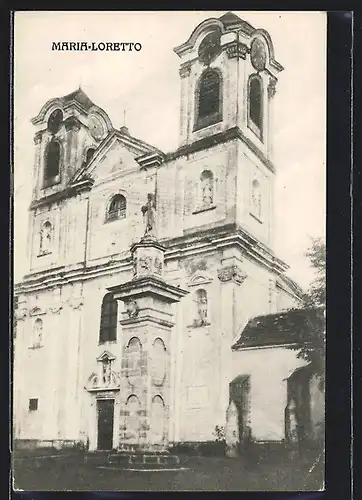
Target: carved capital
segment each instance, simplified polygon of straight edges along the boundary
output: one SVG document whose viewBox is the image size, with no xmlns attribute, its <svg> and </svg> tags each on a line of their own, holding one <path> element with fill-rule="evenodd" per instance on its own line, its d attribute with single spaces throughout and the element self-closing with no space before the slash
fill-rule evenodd
<svg viewBox="0 0 362 500">
<path fill-rule="evenodd" d="M 73 298 L 69 300 L 69 304 L 71 308 L 76 310 L 80 308 L 83 304 L 83 299 L 81 298 Z"/>
<path fill-rule="evenodd" d="M 73 130 L 78 131 L 81 127 L 81 125 L 78 119 L 74 117 L 70 117 L 66 119 L 64 123 L 67 132 Z"/>
<path fill-rule="evenodd" d="M 235 41 L 225 45 L 226 52 L 229 59 L 234 58 L 240 59 L 239 58 L 245 59 L 249 49 L 248 48 L 245 44 Z"/>
<path fill-rule="evenodd" d="M 54 314 L 59 314 L 62 309 L 62 305 L 53 305 L 55 306 L 50 306 L 48 310 L 50 312 Z"/>
<path fill-rule="evenodd" d="M 275 96 L 276 92 L 276 86 L 277 80 L 274 78 L 270 78 L 267 89 L 269 99 L 273 98 Z"/>
<path fill-rule="evenodd" d="M 232 266 L 226 267 L 218 270 L 218 277 L 221 282 L 225 282 L 232 281 L 237 284 L 240 285 L 244 282 L 247 276 L 247 274 L 241 270 L 238 266 L 234 265 Z"/>
<path fill-rule="evenodd" d="M 191 72 L 191 63 L 189 62 L 187 62 L 180 66 L 179 73 L 181 78 L 185 78 L 189 76 Z"/>
<path fill-rule="evenodd" d="M 43 133 L 43 131 L 38 131 L 34 136 L 33 141 L 34 139 L 34 144 L 37 145 L 41 142 Z"/>
<path fill-rule="evenodd" d="M 133 318 L 137 317 L 139 312 L 139 308 L 137 303 L 135 300 L 131 300 L 125 304 L 127 313 L 129 317 L 129 318 Z"/>
<path fill-rule="evenodd" d="M 24 319 L 28 314 L 28 310 L 27 308 L 24 308 L 16 310 L 14 315 L 16 320 L 19 321 Z"/>
</svg>

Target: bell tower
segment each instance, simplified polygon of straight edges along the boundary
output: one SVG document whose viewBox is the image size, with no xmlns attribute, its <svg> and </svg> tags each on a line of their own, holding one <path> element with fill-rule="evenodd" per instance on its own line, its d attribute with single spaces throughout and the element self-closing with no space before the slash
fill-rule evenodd
<svg viewBox="0 0 362 500">
<path fill-rule="evenodd" d="M 180 70 L 181 84 L 180 129 L 180 141 L 179 150 L 187 152 L 202 148 L 212 155 L 215 144 L 223 143 L 233 158 L 225 167 L 230 175 L 231 169 L 236 169 L 237 198 L 234 191 L 226 194 L 228 199 L 234 198 L 233 204 L 236 208 L 235 221 L 269 246 L 272 246 L 273 198 L 274 172 L 272 144 L 273 132 L 273 114 L 274 98 L 278 75 L 284 69 L 275 59 L 271 36 L 263 29 L 257 29 L 231 12 L 217 18 L 207 19 L 195 28 L 188 40 L 173 50 L 181 60 Z"/>
<path fill-rule="evenodd" d="M 267 157 L 270 156 L 272 117 L 272 105 L 278 73 L 284 69 L 274 58 L 274 50 L 270 36 L 265 30 L 253 28 L 250 24 L 229 12 L 218 19 L 212 18 L 198 25 L 187 41 L 174 49 L 181 60 L 180 72 L 181 86 L 180 146 L 188 144 L 208 136 L 236 127 Z"/>
</svg>

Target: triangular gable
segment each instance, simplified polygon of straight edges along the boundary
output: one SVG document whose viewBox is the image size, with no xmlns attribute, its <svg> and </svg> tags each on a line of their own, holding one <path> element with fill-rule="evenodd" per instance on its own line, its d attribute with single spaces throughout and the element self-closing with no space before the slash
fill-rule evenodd
<svg viewBox="0 0 362 500">
<path fill-rule="evenodd" d="M 103 352 L 97 359 L 98 362 L 104 361 L 106 360 L 111 361 L 115 359 L 115 356 L 109 351 L 107 350 Z"/>
<path fill-rule="evenodd" d="M 72 180 L 72 184 L 84 178 L 96 178 L 105 176 L 123 168 L 131 168 L 134 161 L 134 168 L 139 168 L 139 165 L 135 163 L 137 158 L 153 152 L 163 154 L 161 151 L 154 147 L 129 135 L 116 130 L 109 133 L 96 150 L 91 160 L 86 166 L 81 168 L 75 175 Z"/>
</svg>

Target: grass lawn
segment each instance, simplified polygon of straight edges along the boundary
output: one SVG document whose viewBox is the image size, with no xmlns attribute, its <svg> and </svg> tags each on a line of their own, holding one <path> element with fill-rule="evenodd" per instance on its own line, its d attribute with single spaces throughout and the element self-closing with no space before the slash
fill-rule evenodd
<svg viewBox="0 0 362 500">
<path fill-rule="evenodd" d="M 81 456 L 60 454 L 57 458 L 53 456 L 39 461 L 28 455 L 14 461 L 14 489 L 33 491 L 69 490 L 76 491 L 201 491 L 270 491 L 295 490 L 313 491 L 322 489 L 323 465 L 318 463 L 310 473 L 311 463 L 301 463 L 285 460 L 280 464 L 267 462 L 249 464 L 240 459 L 232 459 L 224 457 L 191 457 L 182 461 L 178 470 L 136 471 L 124 470 L 128 468 L 141 468 L 133 465 L 101 467 L 102 464 L 90 463 L 85 464 Z M 146 469 L 156 469 L 157 466 L 148 465 Z"/>
</svg>

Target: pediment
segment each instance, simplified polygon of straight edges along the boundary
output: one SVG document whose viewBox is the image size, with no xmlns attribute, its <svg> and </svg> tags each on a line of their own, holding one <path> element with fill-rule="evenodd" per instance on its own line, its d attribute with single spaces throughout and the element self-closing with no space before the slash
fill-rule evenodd
<svg viewBox="0 0 362 500">
<path fill-rule="evenodd" d="M 212 282 L 212 278 L 206 274 L 204 273 L 196 272 L 191 278 L 188 283 L 189 287 L 205 285 L 210 283 Z"/>
<path fill-rule="evenodd" d="M 79 171 L 73 178 L 72 183 L 75 183 L 84 178 L 91 178 L 96 181 L 118 173 L 141 169 L 136 159 L 150 153 L 163 153 L 151 146 L 125 133 L 113 130 L 102 142 L 97 149 L 88 165 Z"/>
<path fill-rule="evenodd" d="M 46 311 L 38 306 L 34 306 L 36 307 L 32 307 L 29 312 L 30 316 L 35 316 L 42 315 L 46 314 Z"/>
<path fill-rule="evenodd" d="M 107 361 L 105 360 L 112 361 L 116 358 L 115 357 L 110 351 L 106 350 L 100 356 L 96 358 L 98 362 Z"/>
</svg>

